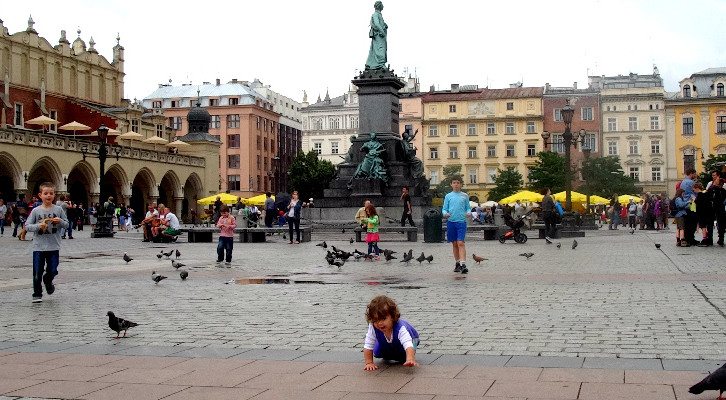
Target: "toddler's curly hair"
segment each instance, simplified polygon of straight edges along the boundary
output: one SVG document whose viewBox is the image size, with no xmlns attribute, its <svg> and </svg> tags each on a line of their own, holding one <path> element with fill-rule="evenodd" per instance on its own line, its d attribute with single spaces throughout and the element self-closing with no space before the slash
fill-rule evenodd
<svg viewBox="0 0 726 400">
<path fill-rule="evenodd" d="M 373 298 L 367 307 L 366 312 L 366 320 L 370 323 L 383 320 L 390 315 L 395 323 L 400 317 L 400 312 L 395 301 L 387 296 L 381 295 Z"/>
</svg>

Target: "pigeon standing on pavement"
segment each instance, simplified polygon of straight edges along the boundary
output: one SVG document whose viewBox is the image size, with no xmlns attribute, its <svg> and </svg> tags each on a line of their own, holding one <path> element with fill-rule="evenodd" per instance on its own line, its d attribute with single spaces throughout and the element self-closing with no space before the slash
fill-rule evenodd
<svg viewBox="0 0 726 400">
<path fill-rule="evenodd" d="M 154 271 L 152 271 L 152 279 L 157 285 L 161 280 L 166 279 L 167 279 L 167 277 L 162 275 L 156 274 L 156 272 Z"/>
<path fill-rule="evenodd" d="M 425 260 L 430 264 L 433 260 L 433 255 L 430 255 L 426 257 Z"/>
<path fill-rule="evenodd" d="M 180 273 L 180 278 L 185 281 L 189 274 L 188 273 L 186 270 L 181 270 Z"/>
<path fill-rule="evenodd" d="M 689 392 L 693 394 L 699 394 L 706 390 L 719 390 L 719 396 L 717 400 L 723 400 L 722 392 L 726 391 L 726 363 L 701 381 L 690 388 Z"/>
<path fill-rule="evenodd" d="M 167 253 L 164 253 L 162 250 L 162 254 L 167 258 L 168 258 L 173 254 L 173 250 L 171 250 Z"/>
<path fill-rule="evenodd" d="M 635 231 L 635 229 L 631 229 L 630 232 L 631 235 L 633 235 Z"/>
<path fill-rule="evenodd" d="M 122 318 L 115 316 L 113 312 L 109 311 L 108 310 L 107 314 L 109 318 L 108 323 L 109 328 L 117 332 L 116 338 L 119 338 L 120 331 L 124 331 L 123 337 L 126 337 L 126 332 L 129 328 L 133 327 L 138 326 L 138 324 Z"/>
<path fill-rule="evenodd" d="M 473 258 L 473 259 L 476 263 L 480 265 L 481 261 L 482 261 L 489 260 L 483 257 L 477 256 L 476 254 L 472 254 Z"/>
<path fill-rule="evenodd" d="M 661 244 L 659 243 L 655 243 L 656 250 L 657 249 L 661 250 L 659 249 L 661 249 Z"/>
<path fill-rule="evenodd" d="M 556 246 L 558 249 L 561 249 L 561 242 L 558 242 Z"/>
<path fill-rule="evenodd" d="M 576 239 L 573 239 L 572 247 L 573 251 L 578 245 L 578 241 L 577 243 Z"/>
<path fill-rule="evenodd" d="M 349 239 L 349 243 L 352 244 L 354 243 L 354 239 L 352 237 Z"/>
<path fill-rule="evenodd" d="M 124 253 L 123 258 L 123 259 L 126 263 L 127 264 L 134 259 L 130 257 L 126 254 L 128 253 Z"/>
<path fill-rule="evenodd" d="M 178 262 L 174 260 L 171 261 L 173 267 L 176 269 L 178 269 L 185 266 L 185 264 Z"/>
<path fill-rule="evenodd" d="M 420 262 L 418 263 L 420 264 L 427 259 L 426 258 L 426 257 L 423 252 L 422 252 L 420 256 L 416 258 L 416 261 Z"/>
<path fill-rule="evenodd" d="M 528 253 L 522 253 L 518 255 L 525 257 L 528 260 L 535 254 L 531 252 L 526 252 Z"/>
<path fill-rule="evenodd" d="M 390 253 L 385 253 L 384 251 L 384 257 L 387 263 L 393 259 L 397 259 L 398 258 L 392 255 L 394 254 Z"/>
<path fill-rule="evenodd" d="M 316 246 L 323 247 L 321 248 L 327 249 L 327 244 L 324 240 L 323 242 L 316 244 Z"/>
<path fill-rule="evenodd" d="M 160 259 L 164 256 L 162 255 L 164 254 L 160 253 L 156 255 L 157 259 L 162 260 Z"/>
<path fill-rule="evenodd" d="M 179 250 L 180 249 L 176 249 L 175 253 L 176 259 L 180 258 L 181 254 Z"/>
</svg>

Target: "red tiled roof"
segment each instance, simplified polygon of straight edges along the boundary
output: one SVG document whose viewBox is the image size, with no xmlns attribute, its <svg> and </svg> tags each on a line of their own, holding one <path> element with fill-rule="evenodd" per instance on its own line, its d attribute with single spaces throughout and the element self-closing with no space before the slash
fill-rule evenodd
<svg viewBox="0 0 726 400">
<path fill-rule="evenodd" d="M 543 96 L 544 87 L 522 87 L 520 88 L 492 89 L 480 89 L 476 91 L 466 92 L 440 92 L 426 93 L 421 100 L 425 103 L 429 102 L 450 101 L 481 100 L 485 100 L 519 98 L 534 98 Z"/>
</svg>

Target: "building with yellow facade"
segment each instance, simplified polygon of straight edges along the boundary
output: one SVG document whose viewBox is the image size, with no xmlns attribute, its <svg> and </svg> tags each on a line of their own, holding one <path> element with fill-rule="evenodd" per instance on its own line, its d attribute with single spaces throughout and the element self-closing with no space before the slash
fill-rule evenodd
<svg viewBox="0 0 726 400">
<path fill-rule="evenodd" d="M 726 155 L 726 67 L 719 68 L 711 68 L 695 73 L 679 82 L 680 91 L 666 98 L 666 118 L 667 134 L 673 138 L 675 145 L 671 155 L 676 166 L 678 177 L 682 177 L 686 169 L 695 168 L 699 173 L 703 171 L 702 161 L 710 155 Z"/>
<path fill-rule="evenodd" d="M 537 153 L 542 150 L 541 134 L 543 125 L 542 105 L 543 87 L 514 87 L 503 89 L 480 89 L 475 86 L 452 85 L 451 90 L 429 92 L 422 97 L 423 111 L 422 127 L 423 131 L 423 144 L 422 159 L 432 186 L 436 185 L 443 177 L 443 166 L 461 164 L 465 191 L 472 196 L 476 196 L 481 200 L 486 198 L 489 190 L 494 187 L 494 177 L 498 170 L 512 166 L 520 172 L 526 183 L 529 167 L 535 163 Z"/>
</svg>

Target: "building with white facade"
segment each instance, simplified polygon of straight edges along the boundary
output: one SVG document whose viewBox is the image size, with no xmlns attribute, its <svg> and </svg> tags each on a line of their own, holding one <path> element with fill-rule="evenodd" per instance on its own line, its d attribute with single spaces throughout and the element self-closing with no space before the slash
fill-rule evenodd
<svg viewBox="0 0 726 400">
<path fill-rule="evenodd" d="M 357 90 L 352 84 L 347 93 L 331 99 L 328 92 L 323 100 L 318 99 L 316 103 L 308 105 L 306 97 L 303 101 L 301 110 L 303 131 L 302 136 L 302 148 L 305 153 L 311 150 L 316 151 L 321 159 L 331 161 L 334 165 L 342 162 L 350 145 L 350 139 L 358 134 L 359 122 L 359 108 Z"/>
</svg>

